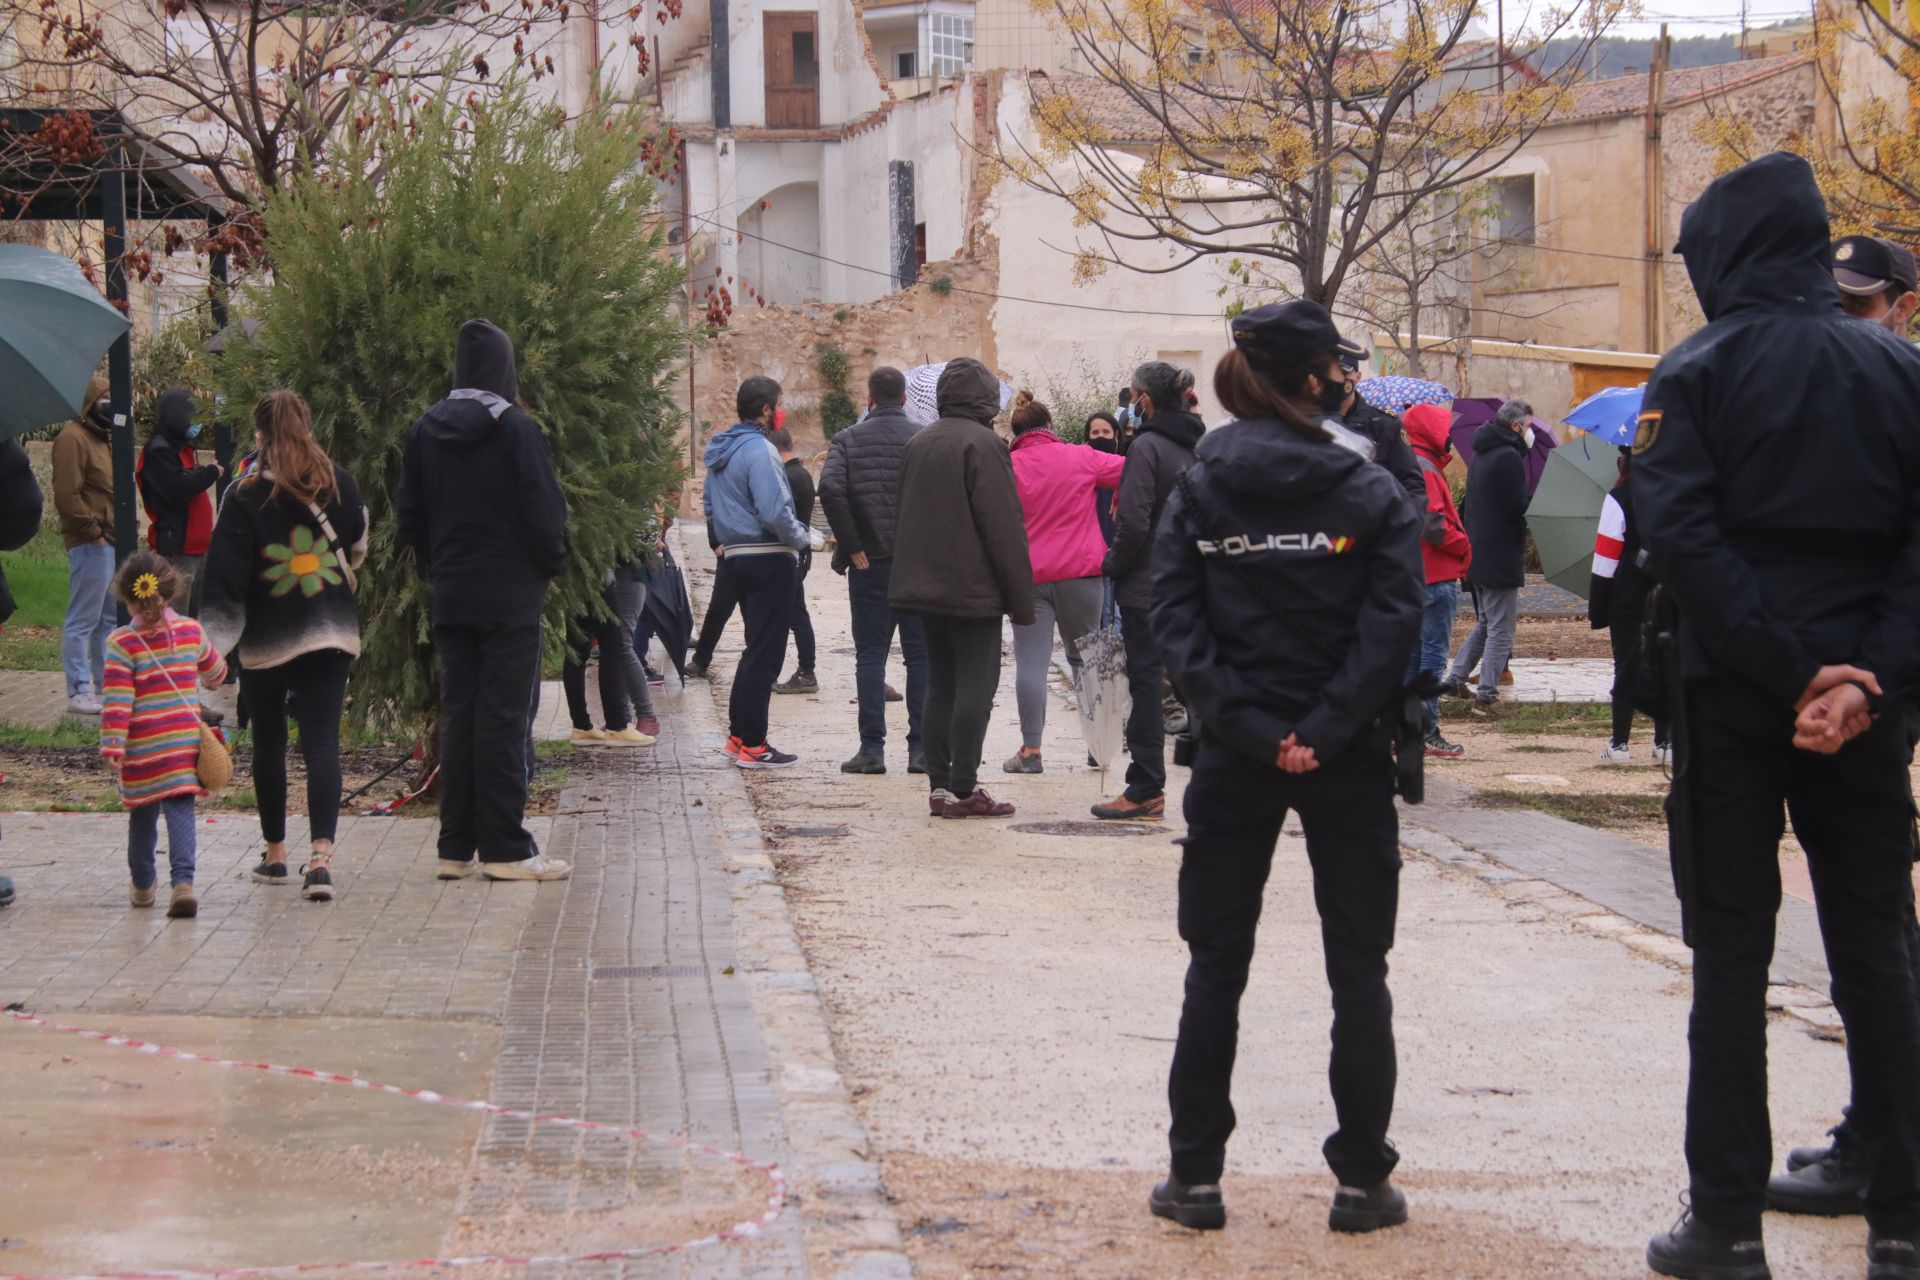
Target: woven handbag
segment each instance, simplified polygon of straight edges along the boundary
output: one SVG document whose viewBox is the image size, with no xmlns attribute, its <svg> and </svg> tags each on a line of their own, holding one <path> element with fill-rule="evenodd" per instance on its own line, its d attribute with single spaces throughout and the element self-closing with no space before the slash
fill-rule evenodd
<svg viewBox="0 0 1920 1280">
<path fill-rule="evenodd" d="M 196 765 L 196 776 L 203 787 L 211 793 L 217 793 L 226 787 L 233 776 L 234 768 L 227 745 L 215 729 L 202 722 L 199 726 L 199 744 Z M 163 676 L 176 694 L 181 694 L 177 684 L 161 661 L 160 668 Z M 159 661 L 143 637 L 141 643 L 148 654 Z M 169 649 L 173 647 L 171 627 L 169 623 Z"/>
</svg>

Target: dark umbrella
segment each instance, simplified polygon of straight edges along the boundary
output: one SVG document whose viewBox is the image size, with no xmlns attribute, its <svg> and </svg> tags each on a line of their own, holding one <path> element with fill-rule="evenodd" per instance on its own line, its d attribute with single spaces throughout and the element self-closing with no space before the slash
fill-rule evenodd
<svg viewBox="0 0 1920 1280">
<path fill-rule="evenodd" d="M 668 551 L 663 548 L 660 561 L 649 569 L 646 582 L 647 593 L 641 618 L 649 628 L 653 637 L 659 641 L 684 684 L 687 674 L 686 660 L 694 629 L 693 613 L 683 573 Z"/>
</svg>

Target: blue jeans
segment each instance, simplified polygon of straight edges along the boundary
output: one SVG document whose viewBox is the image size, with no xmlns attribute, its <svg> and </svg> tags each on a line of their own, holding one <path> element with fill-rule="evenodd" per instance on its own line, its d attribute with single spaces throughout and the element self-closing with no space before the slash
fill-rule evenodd
<svg viewBox="0 0 1920 1280">
<path fill-rule="evenodd" d="M 196 846 L 195 801 L 193 795 L 183 795 L 129 809 L 128 862 L 134 887 L 143 890 L 152 888 L 156 881 L 156 850 L 159 818 L 164 810 L 167 825 L 172 885 L 192 884 L 194 879 Z"/>
<path fill-rule="evenodd" d="M 1423 672 L 1439 677 L 1445 676 L 1450 652 L 1450 640 L 1459 605 L 1459 589 L 1456 581 L 1428 584 L 1419 639 L 1406 671 L 1405 683 L 1410 684 Z M 1425 727 L 1429 735 L 1437 729 L 1437 698 L 1427 700 Z"/>
<path fill-rule="evenodd" d="M 922 740 L 921 717 L 925 701 L 928 667 L 922 619 L 915 613 L 894 613 L 888 602 L 892 559 L 873 560 L 866 571 L 851 566 L 846 574 L 855 647 L 859 732 L 862 752 L 882 756 L 886 736 L 884 682 L 886 664 L 897 627 L 907 674 L 905 697 L 908 719 L 907 743 L 910 751 L 919 748 Z"/>
<path fill-rule="evenodd" d="M 109 588 L 116 566 L 114 548 L 106 544 L 86 544 L 68 549 L 69 604 L 63 627 L 61 652 L 68 696 L 89 691 L 98 694 L 103 680 L 105 642 L 117 623 L 117 610 Z"/>
</svg>

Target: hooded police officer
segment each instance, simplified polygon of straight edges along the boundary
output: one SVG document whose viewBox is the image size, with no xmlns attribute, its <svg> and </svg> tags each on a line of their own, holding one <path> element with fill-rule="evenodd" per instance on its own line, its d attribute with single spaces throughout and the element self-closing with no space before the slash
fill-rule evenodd
<svg viewBox="0 0 1920 1280">
<path fill-rule="evenodd" d="M 1901 703 L 1920 675 L 1920 435 L 1910 423 L 1920 392 L 1920 354 L 1882 328 L 1848 319 L 1829 267 L 1827 214 L 1806 161 L 1776 153 L 1719 178 L 1684 215 L 1678 245 L 1709 324 L 1665 356 L 1649 380 L 1635 443 L 1635 510 L 1656 575 L 1678 610 L 1677 764 L 1671 806 L 1685 915 L 1694 952 L 1686 1145 L 1691 1205 L 1673 1231 L 1650 1242 L 1648 1264 L 1664 1276 L 1766 1278 L 1761 1225 L 1770 1161 L 1765 997 L 1781 890 L 1777 854 L 1785 810 L 1806 853 L 1858 1099 L 1883 1134 L 1866 1194 L 1870 1275 L 1878 1280 L 1920 1280 L 1920 1089 L 1920 1015 L 1907 948 L 1913 905 L 1907 742 Z"/>
<path fill-rule="evenodd" d="M 1215 370 L 1214 394 L 1237 421 L 1208 433 L 1169 500 L 1155 549 L 1152 631 L 1171 675 L 1196 709 L 1202 733 L 1184 806 L 1188 827 L 1179 879 L 1178 923 L 1191 957 L 1169 1087 L 1171 1174 L 1149 1197 L 1152 1213 L 1198 1229 L 1223 1227 L 1226 1213 L 1218 1184 L 1235 1115 L 1229 1099 L 1240 998 L 1246 984 L 1265 882 L 1285 814 L 1298 811 L 1305 832 L 1335 1009 L 1331 1078 L 1338 1128 L 1322 1149 L 1338 1181 L 1329 1224 L 1336 1231 L 1368 1231 L 1406 1221 L 1405 1200 L 1389 1179 L 1399 1157 L 1387 1137 L 1397 1079 L 1386 962 L 1396 922 L 1399 855 L 1389 732 L 1379 721 L 1398 691 L 1424 603 L 1418 516 L 1394 476 L 1369 461 L 1371 443 L 1332 417 L 1348 393 L 1336 352 L 1339 336 L 1324 309 L 1305 301 L 1260 308 L 1233 321 L 1234 348 Z"/>
</svg>

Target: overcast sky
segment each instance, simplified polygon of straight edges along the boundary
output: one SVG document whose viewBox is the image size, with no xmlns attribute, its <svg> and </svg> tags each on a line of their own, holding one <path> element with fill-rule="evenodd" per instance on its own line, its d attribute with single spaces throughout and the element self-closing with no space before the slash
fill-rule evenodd
<svg viewBox="0 0 1920 1280">
<path fill-rule="evenodd" d="M 1616 34 L 1633 37 L 1649 37 L 1657 35 L 1661 21 L 1667 22 L 1670 34 L 1676 37 L 1692 35 L 1739 34 L 1741 9 L 1738 0 L 1643 0 L 1643 14 L 1640 18 L 1616 27 Z M 1748 22 L 1753 27 L 1811 15 L 1811 0 L 1748 0 Z M 1535 0 L 1506 0 L 1506 21 L 1511 24 L 1525 23 L 1528 10 L 1541 11 L 1547 6 Z M 1494 16 L 1492 0 L 1484 0 L 1483 13 L 1490 27 Z"/>
</svg>

